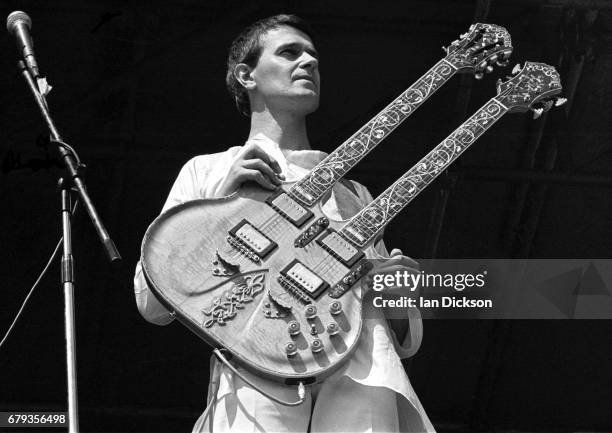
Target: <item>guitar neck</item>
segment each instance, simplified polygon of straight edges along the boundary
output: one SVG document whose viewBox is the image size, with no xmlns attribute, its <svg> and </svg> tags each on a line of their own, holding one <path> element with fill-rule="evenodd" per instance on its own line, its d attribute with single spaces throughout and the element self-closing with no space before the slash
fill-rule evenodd
<svg viewBox="0 0 612 433">
<path fill-rule="evenodd" d="M 369 242 L 411 201 L 423 190 L 444 170 L 457 159 L 472 144 L 500 118 L 507 112 L 508 108 L 499 102 L 495 97 L 488 102 L 386 190 L 345 224 L 340 231 L 341 235 L 357 246 L 363 247 Z"/>
<path fill-rule="evenodd" d="M 447 81 L 455 74 L 457 68 L 445 58 L 438 62 L 411 86 L 334 151 L 313 168 L 310 173 L 299 181 L 290 189 L 289 194 L 307 206 L 311 206 L 316 203 L 353 167 L 381 142 Z"/>
</svg>

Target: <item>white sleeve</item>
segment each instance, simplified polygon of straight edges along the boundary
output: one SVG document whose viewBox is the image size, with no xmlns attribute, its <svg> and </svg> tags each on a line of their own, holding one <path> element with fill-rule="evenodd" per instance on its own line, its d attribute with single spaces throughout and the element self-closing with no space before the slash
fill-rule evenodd
<svg viewBox="0 0 612 433">
<path fill-rule="evenodd" d="M 134 289 L 137 307 L 140 313 L 148 322 L 159 325 L 167 325 L 173 321 L 173 317 L 170 313 L 157 299 L 150 290 L 143 275 L 141 263 L 138 261 L 136 268 L 134 279 Z"/>
<path fill-rule="evenodd" d="M 162 210 L 163 212 L 170 208 L 187 201 L 200 198 L 199 184 L 202 180 L 202 176 L 207 176 L 207 158 L 200 157 L 196 157 L 186 163 L 182 168 L 170 191 Z M 134 281 L 134 289 L 137 307 L 140 313 L 148 322 L 159 325 L 167 325 L 173 321 L 173 317 L 169 311 L 160 303 L 148 287 L 139 261 L 136 266 Z M 198 163 L 196 168 L 196 158 Z"/>
<path fill-rule="evenodd" d="M 208 158 L 200 157 L 190 159 L 181 169 L 169 193 L 165 203 L 162 209 L 162 213 L 171 208 L 187 201 L 203 198 L 201 192 L 200 185 L 202 178 L 207 179 L 209 170 L 207 162 Z"/>
</svg>

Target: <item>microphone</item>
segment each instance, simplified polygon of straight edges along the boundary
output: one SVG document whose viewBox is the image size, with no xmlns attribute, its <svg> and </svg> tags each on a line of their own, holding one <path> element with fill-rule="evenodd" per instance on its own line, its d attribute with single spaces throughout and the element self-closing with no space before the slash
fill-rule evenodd
<svg viewBox="0 0 612 433">
<path fill-rule="evenodd" d="M 27 66 L 34 78 L 38 78 L 40 74 L 34 53 L 32 40 L 30 35 L 30 31 L 32 24 L 31 18 L 24 12 L 20 11 L 13 11 L 7 18 L 7 28 L 8 32 L 15 36 L 19 53 L 23 58 Z"/>
</svg>

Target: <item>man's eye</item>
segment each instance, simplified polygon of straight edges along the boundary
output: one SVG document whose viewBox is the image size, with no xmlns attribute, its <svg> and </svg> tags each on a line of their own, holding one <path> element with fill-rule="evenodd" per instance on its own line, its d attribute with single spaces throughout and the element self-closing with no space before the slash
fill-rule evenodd
<svg viewBox="0 0 612 433">
<path fill-rule="evenodd" d="M 289 48 L 281 51 L 281 54 L 286 55 L 294 56 L 297 55 L 297 50 Z"/>
</svg>

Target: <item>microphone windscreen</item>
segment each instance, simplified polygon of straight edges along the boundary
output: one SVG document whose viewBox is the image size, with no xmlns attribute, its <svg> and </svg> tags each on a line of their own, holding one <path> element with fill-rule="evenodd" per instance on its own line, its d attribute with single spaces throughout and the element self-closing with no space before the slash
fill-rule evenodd
<svg viewBox="0 0 612 433">
<path fill-rule="evenodd" d="M 32 23 L 31 19 L 25 12 L 19 11 L 14 11 L 8 15 L 7 20 L 7 29 L 10 33 L 14 33 L 15 25 L 19 22 L 25 23 L 29 30 L 31 29 Z"/>
</svg>

